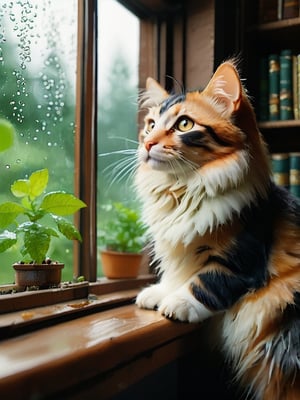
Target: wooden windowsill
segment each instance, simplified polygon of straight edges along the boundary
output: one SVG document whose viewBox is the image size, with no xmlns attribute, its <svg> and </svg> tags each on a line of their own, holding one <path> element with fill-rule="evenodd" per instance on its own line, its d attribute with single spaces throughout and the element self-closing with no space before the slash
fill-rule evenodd
<svg viewBox="0 0 300 400">
<path fill-rule="evenodd" d="M 55 304 L 63 302 L 69 302 L 77 299 L 88 298 L 89 294 L 102 295 L 109 293 L 126 290 L 138 289 L 149 283 L 154 282 L 155 278 L 153 275 L 141 275 L 134 279 L 115 279 L 111 280 L 106 278 L 101 278 L 92 283 L 86 282 L 71 284 L 63 284 L 60 288 L 44 290 L 19 292 L 19 293 L 0 295 L 0 313 L 7 313 L 29 309 L 34 307 L 38 307 Z"/>
<path fill-rule="evenodd" d="M 199 345 L 199 332 L 202 324 L 192 324 L 176 322 L 165 319 L 157 311 L 141 310 L 136 305 L 131 304 L 104 311 L 97 312 L 41 329 L 16 337 L 4 340 L 0 344 L 0 377 L 1 397 L 17 399 L 48 398 L 78 399 L 91 398 L 110 398 L 153 371 L 179 357 L 195 350 Z"/>
<path fill-rule="evenodd" d="M 103 278 L 94 283 L 90 283 L 86 282 L 56 289 L 52 289 L 33 292 L 23 292 L 10 295 L 4 295 L 0 297 L 0 312 L 3 314 L 0 320 L 0 340 L 26 333 L 42 327 L 83 316 L 92 313 L 109 309 L 126 304 L 132 304 L 137 294 L 142 288 L 155 281 L 154 275 L 142 275 L 135 279 L 117 279 L 111 280 Z"/>
</svg>

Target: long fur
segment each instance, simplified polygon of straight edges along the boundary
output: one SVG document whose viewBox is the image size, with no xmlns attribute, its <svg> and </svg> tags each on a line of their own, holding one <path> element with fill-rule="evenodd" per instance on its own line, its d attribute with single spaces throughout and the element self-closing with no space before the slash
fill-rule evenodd
<svg viewBox="0 0 300 400">
<path fill-rule="evenodd" d="M 229 60 L 219 67 L 204 90 L 170 95 L 152 78 L 148 78 L 147 87 L 142 100 L 149 108 L 144 127 L 140 134 L 136 187 L 143 204 L 143 217 L 153 244 L 153 258 L 161 277 L 159 283 L 143 289 L 136 300 L 138 306 L 151 309 L 156 308 L 166 317 L 191 322 L 199 322 L 219 312 L 225 312 L 222 333 L 224 351 L 246 395 L 258 400 L 300 400 L 300 209 L 296 200 L 272 182 L 267 148 L 257 127 L 255 115 L 234 63 Z"/>
</svg>

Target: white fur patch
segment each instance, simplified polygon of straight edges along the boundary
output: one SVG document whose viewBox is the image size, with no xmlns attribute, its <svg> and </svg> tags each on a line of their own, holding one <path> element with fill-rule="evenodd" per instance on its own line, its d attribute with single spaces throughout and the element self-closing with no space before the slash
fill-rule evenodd
<svg viewBox="0 0 300 400">
<path fill-rule="evenodd" d="M 153 309 L 157 306 L 160 313 L 168 318 L 195 323 L 200 322 L 214 314 L 197 300 L 195 298 L 190 292 L 188 283 L 173 292 L 165 283 L 160 283 L 151 286 L 141 291 L 137 297 L 136 302 L 137 305 L 142 308 Z"/>
<path fill-rule="evenodd" d="M 158 309 L 161 314 L 169 318 L 192 323 L 197 323 L 202 321 L 212 316 L 214 314 L 209 310 L 192 295 L 187 285 L 185 285 L 173 293 L 169 294 L 168 296 L 163 299 Z"/>
<path fill-rule="evenodd" d="M 208 231 L 212 231 L 221 225 L 230 221 L 234 212 L 239 213 L 244 206 L 249 204 L 255 199 L 256 193 L 255 185 L 248 174 L 249 168 L 248 152 L 241 150 L 224 162 L 223 166 L 201 169 L 190 172 L 189 176 L 176 176 L 165 172 L 150 170 L 146 172 L 138 172 L 136 182 L 138 192 L 144 205 L 143 217 L 149 228 L 149 233 L 157 240 L 168 240 L 171 246 L 175 246 L 182 242 L 186 246 L 190 244 L 197 235 L 202 235 Z M 180 198 L 176 198 L 176 191 L 184 193 Z"/>
</svg>

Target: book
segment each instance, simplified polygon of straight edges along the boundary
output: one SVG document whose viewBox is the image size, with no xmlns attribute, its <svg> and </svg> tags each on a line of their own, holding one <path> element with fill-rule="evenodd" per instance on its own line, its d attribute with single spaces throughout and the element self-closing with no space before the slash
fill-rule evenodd
<svg viewBox="0 0 300 400">
<path fill-rule="evenodd" d="M 278 0 L 260 0 L 259 3 L 259 22 L 261 23 L 265 23 L 273 21 L 276 21 L 278 18 Z"/>
<path fill-rule="evenodd" d="M 290 158 L 289 153 L 273 153 L 272 152 L 271 157 L 273 176 L 274 181 L 277 185 L 285 187 L 287 189 L 289 189 L 290 169 Z"/>
<path fill-rule="evenodd" d="M 280 20 L 282 19 L 283 15 L 282 16 L 283 12 L 283 0 L 278 0 L 277 9 L 277 19 Z"/>
<path fill-rule="evenodd" d="M 300 54 L 298 54 L 297 57 L 297 86 L 295 90 L 296 90 L 298 106 L 298 118 L 300 118 Z"/>
<path fill-rule="evenodd" d="M 276 54 L 271 54 L 268 59 L 269 69 L 269 119 L 273 121 L 275 120 L 279 120 L 280 115 L 279 108 L 279 87 L 280 79 L 279 73 L 280 69 L 279 56 Z"/>
<path fill-rule="evenodd" d="M 293 68 L 292 67 L 292 52 L 289 48 L 281 51 L 280 55 L 279 86 L 279 100 L 280 120 L 288 120 L 294 118 L 293 107 L 293 76 L 292 72 Z"/>
<path fill-rule="evenodd" d="M 300 152 L 292 152 L 294 153 L 290 153 L 290 166 L 289 185 L 289 189 L 292 194 L 300 198 Z"/>
<path fill-rule="evenodd" d="M 298 77 L 298 60 L 296 55 L 293 55 L 292 58 L 292 72 L 293 76 L 292 80 L 293 80 L 292 84 L 293 94 L 293 107 L 294 119 L 299 119 L 299 91 L 298 84 L 299 86 Z"/>
<path fill-rule="evenodd" d="M 299 0 L 283 0 L 282 5 L 282 17 L 283 19 L 294 18 L 299 17 Z"/>
</svg>

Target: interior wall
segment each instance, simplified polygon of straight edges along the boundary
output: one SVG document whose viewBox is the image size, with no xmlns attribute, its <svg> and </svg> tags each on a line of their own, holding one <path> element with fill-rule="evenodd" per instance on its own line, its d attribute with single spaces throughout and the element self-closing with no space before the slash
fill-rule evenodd
<svg viewBox="0 0 300 400">
<path fill-rule="evenodd" d="M 201 88 L 205 87 L 212 75 L 214 66 L 214 44 L 215 18 L 214 1 L 210 0 L 204 0 L 200 1 L 188 0 L 186 3 L 186 15 L 187 19 L 186 26 L 186 54 L 185 59 L 186 81 L 186 86 L 188 89 Z"/>
</svg>

